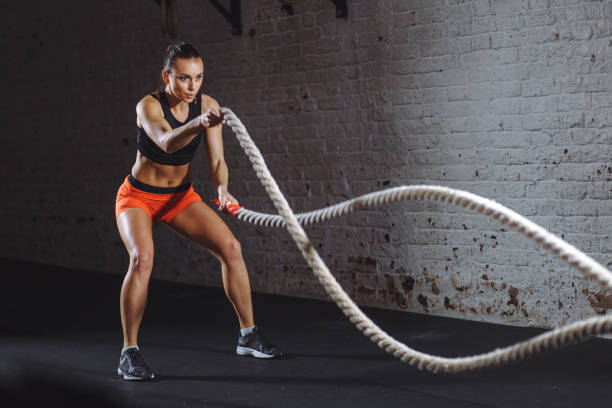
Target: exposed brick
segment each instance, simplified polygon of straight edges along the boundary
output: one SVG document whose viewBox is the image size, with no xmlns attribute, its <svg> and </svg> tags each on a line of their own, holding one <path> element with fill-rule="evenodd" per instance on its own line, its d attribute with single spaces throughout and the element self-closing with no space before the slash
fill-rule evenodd
<svg viewBox="0 0 612 408">
<path fill-rule="evenodd" d="M 281 12 L 277 1 L 243 2 L 243 37 L 232 37 L 229 25 L 208 2 L 179 2 L 179 38 L 193 43 L 206 60 L 204 91 L 235 111 L 247 127 L 292 206 L 300 211 L 315 209 L 379 189 L 406 184 L 439 184 L 491 198 L 540 224 L 607 265 L 612 261 L 612 205 L 612 131 L 611 3 L 581 0 L 455 1 L 388 1 L 383 8 L 368 0 L 349 1 L 349 19 L 336 20 L 333 3 L 307 0 L 295 4 L 293 17 Z M 29 14 L 29 24 L 6 27 L 6 75 L 22 87 L 0 105 L 16 119 L 7 122 L 7 134 L 27 134 L 35 143 L 9 138 L 3 151 L 13 159 L 5 178 L 5 193 L 16 198 L 3 205 L 2 256 L 124 274 L 128 259 L 112 216 L 115 191 L 131 169 L 135 155 L 134 104 L 147 93 L 157 88 L 162 54 L 170 40 L 160 31 L 159 10 L 154 4 L 112 1 L 74 7 L 61 3 L 36 3 L 37 14 Z M 570 288 L 583 285 L 582 276 L 513 230 L 470 210 L 436 202 L 404 202 L 372 209 L 308 229 L 314 244 L 339 280 L 361 304 L 511 324 L 555 326 L 593 314 L 593 308 L 582 292 Z M 324 299 L 325 295 L 286 232 L 244 224 L 223 216 L 241 242 L 254 290 Z M 199 247 L 164 228 L 155 227 L 156 277 L 208 285 L 221 285 L 218 262 Z M 223 139 L 232 192 L 248 209 L 274 213 L 274 209 L 234 136 L 226 128 Z M 206 202 L 214 196 L 203 149 L 193 163 L 194 184 Z M 34 6 L 28 1 L 7 6 L 9 11 Z M 563 298 L 563 311 L 550 307 Z"/>
</svg>

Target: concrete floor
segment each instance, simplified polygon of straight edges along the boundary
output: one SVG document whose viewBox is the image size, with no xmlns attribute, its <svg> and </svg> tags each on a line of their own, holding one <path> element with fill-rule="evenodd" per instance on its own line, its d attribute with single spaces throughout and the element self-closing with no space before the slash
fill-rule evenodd
<svg viewBox="0 0 612 408">
<path fill-rule="evenodd" d="M 221 288 L 208 288 L 156 281 L 151 283 L 149 300 L 140 335 L 140 344 L 145 358 L 158 377 L 156 381 L 145 383 L 126 382 L 115 374 L 122 342 L 118 300 L 122 277 L 5 260 L 0 261 L 3 272 L 0 288 L 0 404 L 4 406 L 51 406 L 73 402 L 84 406 L 201 407 L 445 407 L 574 407 L 586 405 L 609 406 L 612 399 L 612 352 L 612 341 L 595 339 L 507 366 L 459 375 L 431 374 L 402 363 L 379 349 L 348 322 L 333 303 L 254 293 L 256 321 L 266 335 L 287 354 L 281 359 L 268 361 L 236 356 L 234 352 L 238 328 L 232 309 Z M 365 312 L 390 334 L 418 350 L 445 356 L 464 356 L 487 351 L 542 333 L 539 329 L 511 327 L 393 311 L 365 308 Z"/>
</svg>

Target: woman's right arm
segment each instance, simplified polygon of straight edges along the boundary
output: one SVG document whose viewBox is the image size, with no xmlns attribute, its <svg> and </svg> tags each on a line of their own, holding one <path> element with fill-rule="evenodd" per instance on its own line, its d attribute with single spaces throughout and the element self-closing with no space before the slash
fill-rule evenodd
<svg viewBox="0 0 612 408">
<path fill-rule="evenodd" d="M 198 116 L 193 119 L 182 126 L 173 129 L 165 119 L 163 113 L 161 106 L 157 100 L 149 95 L 144 98 L 137 104 L 136 109 L 137 117 L 140 124 L 147 134 L 153 141 L 157 145 L 166 153 L 172 153 L 180 149 L 190 143 L 192 139 L 206 127 L 210 126 L 209 120 L 208 116 L 210 112 Z"/>
</svg>

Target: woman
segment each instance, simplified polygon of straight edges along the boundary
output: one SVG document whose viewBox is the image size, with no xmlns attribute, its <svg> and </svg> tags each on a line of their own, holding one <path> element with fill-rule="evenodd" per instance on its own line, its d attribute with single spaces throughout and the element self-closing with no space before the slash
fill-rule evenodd
<svg viewBox="0 0 612 408">
<path fill-rule="evenodd" d="M 136 106 L 138 131 L 137 138 L 138 152 L 132 171 L 118 190 L 116 205 L 116 217 L 118 229 L 130 257 L 130 264 L 121 289 L 120 306 L 124 340 L 118 371 L 127 380 L 153 379 L 154 375 L 145 362 L 137 343 L 137 334 L 146 304 L 148 285 L 153 264 L 152 224 L 156 221 L 163 221 L 176 231 L 205 247 L 220 261 L 225 292 L 234 307 L 241 329 L 236 354 L 265 358 L 278 357 L 282 352 L 265 340 L 254 324 L 249 280 L 240 245 L 227 226 L 213 210 L 203 203 L 201 197 L 194 191 L 191 181 L 191 161 L 204 133 L 211 178 L 218 194 L 219 210 L 224 210 L 229 203 L 239 204 L 228 191 L 228 170 L 224 159 L 222 139 L 222 126 L 224 122 L 217 101 L 199 92 L 203 78 L 203 61 L 197 51 L 186 42 L 168 47 L 162 70 L 164 88 L 143 98 Z"/>
</svg>

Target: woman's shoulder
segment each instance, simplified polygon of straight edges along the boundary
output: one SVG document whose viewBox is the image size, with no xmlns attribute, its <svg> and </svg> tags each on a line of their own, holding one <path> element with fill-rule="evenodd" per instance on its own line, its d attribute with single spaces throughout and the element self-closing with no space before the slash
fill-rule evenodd
<svg viewBox="0 0 612 408">
<path fill-rule="evenodd" d="M 219 103 L 215 99 L 208 95 L 203 93 L 201 93 L 201 97 L 202 109 L 203 112 L 207 110 L 212 108 L 219 109 Z"/>
<path fill-rule="evenodd" d="M 160 97 L 161 99 L 160 91 L 154 91 L 150 93 L 141 98 L 139 102 L 137 103 L 149 103 L 156 102 L 160 105 Z"/>
<path fill-rule="evenodd" d="M 161 105 L 161 95 L 159 89 L 148 94 L 141 98 L 138 104 L 150 104 L 154 103 L 158 105 Z"/>
<path fill-rule="evenodd" d="M 161 104 L 159 100 L 159 92 L 153 92 L 155 93 L 148 94 L 139 100 L 136 106 L 137 113 L 148 111 L 150 112 L 152 110 L 157 111 L 157 110 L 161 111 Z"/>
</svg>

